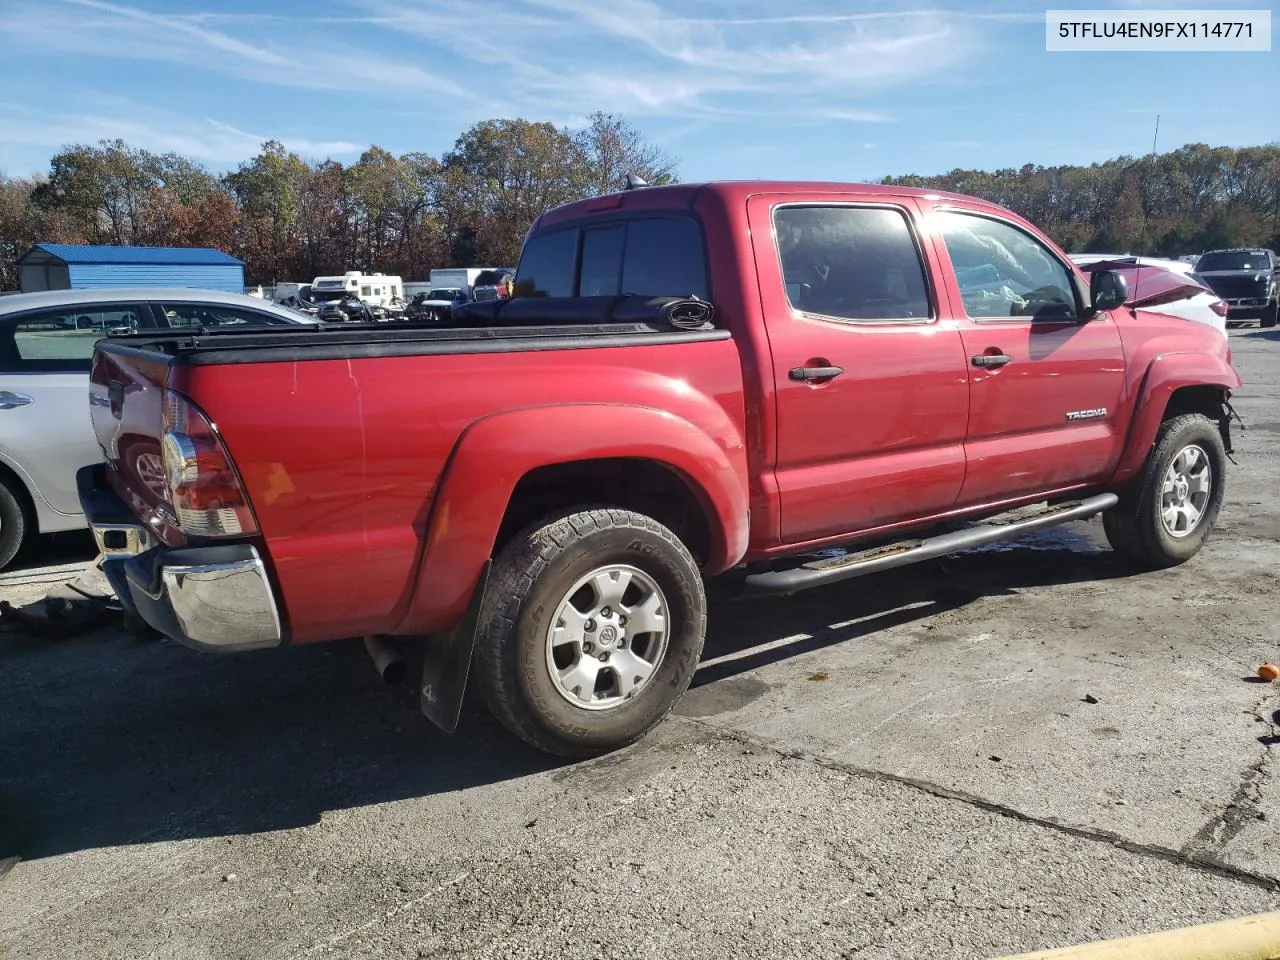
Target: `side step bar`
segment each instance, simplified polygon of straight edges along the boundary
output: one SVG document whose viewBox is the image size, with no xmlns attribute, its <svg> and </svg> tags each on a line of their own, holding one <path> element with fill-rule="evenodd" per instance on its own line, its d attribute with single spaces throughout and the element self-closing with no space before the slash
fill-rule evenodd
<svg viewBox="0 0 1280 960">
<path fill-rule="evenodd" d="M 941 557 L 990 543 L 1012 538 L 1033 531 L 1092 516 L 1118 504 L 1118 495 L 1107 493 L 1053 507 L 1040 514 L 1006 523 L 984 522 L 922 540 L 907 540 L 828 560 L 821 560 L 790 569 L 769 571 L 748 575 L 743 590 L 749 595 L 783 595 L 881 571 Z"/>
</svg>

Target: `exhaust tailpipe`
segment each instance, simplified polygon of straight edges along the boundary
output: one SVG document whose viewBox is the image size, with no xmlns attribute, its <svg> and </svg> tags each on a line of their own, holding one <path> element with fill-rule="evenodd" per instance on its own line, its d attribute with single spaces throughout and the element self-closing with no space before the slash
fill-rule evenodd
<svg viewBox="0 0 1280 960">
<path fill-rule="evenodd" d="M 408 667 L 404 660 L 394 648 L 379 637 L 370 635 L 364 637 L 364 645 L 376 668 L 386 684 L 395 685 L 402 683 L 407 679 Z"/>
</svg>

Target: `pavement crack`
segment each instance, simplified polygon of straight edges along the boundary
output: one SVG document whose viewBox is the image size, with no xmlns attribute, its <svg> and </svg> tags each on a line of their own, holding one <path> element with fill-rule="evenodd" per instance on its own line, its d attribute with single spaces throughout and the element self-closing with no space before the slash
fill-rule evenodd
<svg viewBox="0 0 1280 960">
<path fill-rule="evenodd" d="M 837 772 L 870 780 L 894 784 L 925 793 L 936 798 L 958 802 L 1016 821 L 1092 842 L 1103 843 L 1125 852 L 1160 860 L 1251 885 L 1270 892 L 1280 891 L 1280 878 L 1243 869 L 1222 860 L 1219 850 L 1189 850 L 1190 844 L 1181 849 L 1137 842 L 1112 831 L 1066 824 L 1051 818 L 1038 816 L 962 791 L 918 779 L 865 768 L 780 744 L 767 738 L 719 728 L 699 718 L 679 717 L 678 720 L 691 724 L 723 741 L 768 751 L 782 757 L 804 761 Z M 1269 751 L 1256 766 L 1264 772 Z M 1260 773 L 1259 784 L 1265 773 Z"/>
<path fill-rule="evenodd" d="M 1268 694 L 1252 712 L 1259 722 L 1268 726 L 1270 734 L 1259 738 L 1263 745 L 1262 753 L 1257 760 L 1244 770 L 1236 790 L 1222 811 L 1203 826 L 1180 851 L 1183 855 L 1194 858 L 1213 857 L 1221 854 L 1229 843 L 1259 816 L 1259 808 L 1262 798 L 1262 785 L 1268 776 L 1272 745 L 1276 740 L 1276 724 L 1273 717 L 1263 716 L 1263 706 L 1272 698 Z"/>
</svg>

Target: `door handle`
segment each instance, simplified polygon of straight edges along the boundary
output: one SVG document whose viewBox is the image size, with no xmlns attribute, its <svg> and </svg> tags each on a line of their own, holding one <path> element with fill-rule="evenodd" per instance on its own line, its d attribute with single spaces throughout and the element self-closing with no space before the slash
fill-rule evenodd
<svg viewBox="0 0 1280 960">
<path fill-rule="evenodd" d="M 844 370 L 839 366 L 815 366 L 811 367 L 800 367 L 792 368 L 789 372 L 789 377 L 792 381 L 803 382 L 810 382 L 830 380 L 843 374 Z"/>
<path fill-rule="evenodd" d="M 5 410 L 32 404 L 35 400 L 28 396 L 8 391 L 0 391 L 0 410 Z"/>
<path fill-rule="evenodd" d="M 981 354 L 972 356 L 971 361 L 975 367 L 984 368 L 999 368 L 1011 362 L 1013 357 L 1003 354 Z"/>
</svg>

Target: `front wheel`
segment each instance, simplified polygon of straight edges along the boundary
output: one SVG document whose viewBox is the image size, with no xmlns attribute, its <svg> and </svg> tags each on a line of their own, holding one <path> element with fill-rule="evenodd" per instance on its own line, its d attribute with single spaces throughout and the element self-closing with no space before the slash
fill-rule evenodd
<svg viewBox="0 0 1280 960">
<path fill-rule="evenodd" d="M 497 556 L 479 621 L 474 676 L 488 707 L 504 726 L 539 750 L 577 759 L 605 752 L 638 740 L 668 714 L 690 683 L 701 655 L 706 630 L 706 602 L 701 575 L 689 551 L 671 531 L 649 517 L 629 511 L 603 508 L 569 513 L 542 520 L 515 537 Z"/>
<path fill-rule="evenodd" d="M 1210 534 L 1223 500 L 1226 457 L 1223 442 L 1217 426 L 1202 414 L 1183 414 L 1165 421 L 1160 427 L 1155 444 L 1141 473 L 1121 496 L 1119 504 L 1104 513 L 1104 529 L 1114 550 L 1142 566 L 1164 569 L 1184 562 L 1197 554 Z"/>
<path fill-rule="evenodd" d="M 1280 300 L 1273 300 L 1264 309 L 1260 318 L 1259 324 L 1261 328 L 1271 328 L 1277 325 L 1278 312 L 1280 314 Z"/>
</svg>

